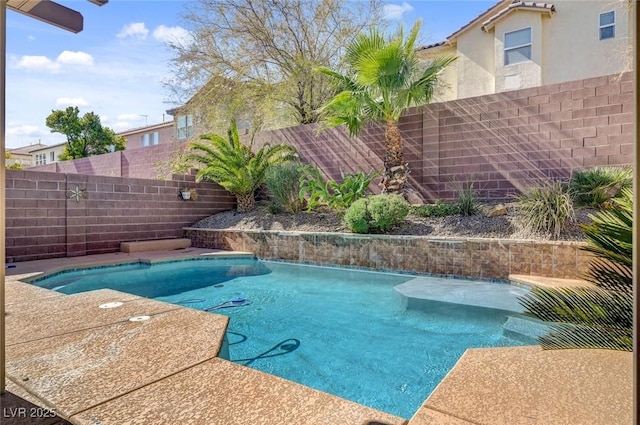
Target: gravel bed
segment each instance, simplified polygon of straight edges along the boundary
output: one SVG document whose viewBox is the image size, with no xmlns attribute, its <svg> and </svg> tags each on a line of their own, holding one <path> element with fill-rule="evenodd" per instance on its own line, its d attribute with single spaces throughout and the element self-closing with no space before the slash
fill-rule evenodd
<svg viewBox="0 0 640 425">
<path fill-rule="evenodd" d="M 481 213 L 470 216 L 455 215 L 446 217 L 425 218 L 411 214 L 402 222 L 391 230 L 388 234 L 399 235 L 414 235 L 438 237 L 459 237 L 548 240 L 549 236 L 528 233 L 518 223 L 515 204 L 507 204 L 507 215 L 488 217 Z M 351 232 L 343 225 L 341 216 L 335 211 L 328 209 L 321 209 L 311 212 L 271 214 L 265 205 L 258 205 L 256 209 L 247 213 L 238 213 L 234 210 L 218 213 L 196 223 L 191 227 L 202 228 L 240 230 L 266 230 L 322 232 Z M 578 241 L 585 240 L 579 224 L 591 222 L 587 215 L 595 213 L 592 209 L 580 208 L 575 211 L 576 218 L 575 223 L 570 224 L 561 235 L 560 240 Z M 481 210 L 487 210 L 491 205 L 482 205 Z"/>
</svg>

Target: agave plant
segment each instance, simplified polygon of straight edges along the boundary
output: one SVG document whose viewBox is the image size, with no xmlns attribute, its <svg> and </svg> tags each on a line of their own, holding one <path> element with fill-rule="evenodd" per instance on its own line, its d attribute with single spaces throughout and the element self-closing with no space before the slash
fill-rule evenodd
<svg viewBox="0 0 640 425">
<path fill-rule="evenodd" d="M 235 120 L 232 120 L 227 139 L 217 134 L 208 134 L 200 137 L 200 141 L 192 142 L 189 146 L 188 160 L 202 165 L 197 174 L 198 181 L 205 179 L 215 182 L 237 197 L 237 212 L 247 212 L 253 209 L 255 205 L 255 191 L 264 181 L 266 172 L 270 166 L 286 162 L 297 157 L 295 148 L 287 145 L 266 145 L 255 152 L 252 151 L 253 140 L 249 146 L 241 144 Z"/>
<path fill-rule="evenodd" d="M 620 198 L 614 199 L 614 205 L 611 209 L 599 212 L 592 216 L 593 224 L 582 226 L 589 243 L 584 249 L 594 254 L 595 258 L 591 262 L 585 278 L 595 286 L 588 288 L 534 288 L 531 293 L 520 300 L 526 310 L 525 314 L 550 322 L 551 331 L 539 339 L 543 348 L 602 348 L 631 351 L 633 342 L 632 234 L 633 216 L 632 190 L 624 189 Z"/>
</svg>

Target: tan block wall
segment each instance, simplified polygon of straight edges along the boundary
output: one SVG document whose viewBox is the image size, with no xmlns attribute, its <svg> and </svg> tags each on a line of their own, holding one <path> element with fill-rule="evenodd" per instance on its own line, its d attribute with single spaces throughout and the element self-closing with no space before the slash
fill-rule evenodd
<svg viewBox="0 0 640 425">
<path fill-rule="evenodd" d="M 6 262 L 24 261 L 47 258 L 95 254 L 119 251 L 120 242 L 182 237 L 182 228 L 214 213 L 234 208 L 235 200 L 221 187 L 208 183 L 195 183 L 191 177 L 179 176 L 182 180 L 165 181 L 27 171 L 6 170 Z M 184 187 L 195 188 L 198 194 L 198 201 L 183 201 L 178 199 L 178 188 Z M 76 186 L 85 190 L 86 198 L 78 202 L 69 198 L 69 194 Z"/>
<path fill-rule="evenodd" d="M 473 278 L 506 280 L 510 274 L 517 274 L 558 278 L 579 279 L 586 270 L 592 255 L 579 249 L 585 244 L 577 242 L 540 242 L 523 240 L 493 239 L 440 239 L 411 236 L 362 235 L 335 233 L 317 234 L 304 232 L 296 233 L 268 231 L 236 231 L 188 228 L 183 231 L 196 247 L 246 251 L 253 252 L 260 258 L 285 260 L 324 265 L 338 265 L 364 267 L 380 270 L 389 270 L 450 275 Z"/>
<path fill-rule="evenodd" d="M 409 178 L 410 187 L 427 200 L 455 198 L 455 184 L 472 182 L 482 198 L 501 198 L 545 178 L 568 178 L 573 170 L 597 166 L 631 164 L 633 147 L 633 119 L 634 113 L 632 73 L 625 73 L 445 102 L 408 110 L 400 120 L 400 128 L 404 138 L 404 152 L 411 171 Z M 330 179 L 339 179 L 341 170 L 345 172 L 381 170 L 384 156 L 384 131 L 379 126 L 371 125 L 359 138 L 352 138 L 341 128 L 318 133 L 318 125 L 312 124 L 259 133 L 255 143 L 287 143 L 297 148 L 303 160 L 318 165 Z M 102 175 L 142 178 L 156 178 L 159 174 L 158 163 L 167 160 L 176 149 L 184 148 L 184 143 L 159 145 L 48 165 L 31 169 L 79 174 Z M 370 187 L 374 192 L 379 191 L 375 183 Z"/>
<path fill-rule="evenodd" d="M 503 198 L 544 178 L 568 178 L 573 170 L 597 166 L 631 164 L 633 147 L 633 98 L 632 73 L 626 73 L 465 99 L 433 104 L 427 107 L 410 109 L 401 117 L 400 126 L 404 139 L 405 157 L 411 169 L 409 185 L 427 200 L 455 198 L 455 184 L 472 182 L 483 198 Z M 288 143 L 296 146 L 303 160 L 315 163 L 331 178 L 340 179 L 340 170 L 351 172 L 358 170 L 381 169 L 384 157 L 383 130 L 373 125 L 358 138 L 350 138 L 341 128 L 319 133 L 315 124 L 258 133 L 257 142 Z"/>
</svg>

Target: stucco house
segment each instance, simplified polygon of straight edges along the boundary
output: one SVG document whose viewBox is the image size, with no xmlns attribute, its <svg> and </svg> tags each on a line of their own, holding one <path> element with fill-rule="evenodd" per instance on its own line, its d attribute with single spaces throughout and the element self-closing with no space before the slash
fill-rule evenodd
<svg viewBox="0 0 640 425">
<path fill-rule="evenodd" d="M 8 166 L 18 163 L 24 168 L 40 165 L 44 165 L 58 161 L 58 157 L 62 152 L 66 143 L 62 143 L 48 146 L 39 142 L 37 144 L 6 150 L 10 157 L 5 159 L 5 164 Z"/>
<path fill-rule="evenodd" d="M 175 136 L 174 121 L 170 120 L 160 123 L 132 129 L 117 133 L 117 135 L 125 138 L 127 142 L 126 145 L 126 149 L 133 149 L 157 145 L 160 144 L 169 144 L 175 141 Z"/>
<path fill-rule="evenodd" d="M 39 142 L 38 143 L 26 146 L 15 148 L 10 148 L 6 149 L 7 156 L 5 159 L 5 164 L 7 167 L 16 164 L 20 164 L 20 166 L 24 168 L 29 167 L 35 164 L 33 156 L 31 152 L 38 149 L 43 148 L 47 146 Z"/>
<path fill-rule="evenodd" d="M 58 162 L 58 158 L 62 153 L 66 145 L 66 141 L 58 144 L 40 147 L 31 151 L 32 159 L 32 165 L 43 165 L 51 163 Z"/>
<path fill-rule="evenodd" d="M 421 58 L 427 62 L 432 58 L 445 55 L 457 56 L 457 61 L 442 73 L 443 88 L 437 97 L 441 101 L 458 99 L 619 73 L 630 70 L 632 46 L 629 5 L 627 0 L 558 0 L 550 2 L 502 0 L 451 35 L 444 41 L 421 47 L 419 51 Z"/>
</svg>

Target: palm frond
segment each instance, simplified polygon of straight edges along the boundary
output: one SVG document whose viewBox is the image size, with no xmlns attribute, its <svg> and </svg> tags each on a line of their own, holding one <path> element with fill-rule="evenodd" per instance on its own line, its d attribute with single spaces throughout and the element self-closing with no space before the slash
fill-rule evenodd
<svg viewBox="0 0 640 425">
<path fill-rule="evenodd" d="M 248 195 L 254 193 L 258 186 L 263 183 L 266 170 L 272 165 L 288 161 L 297 157 L 296 151 L 293 147 L 285 145 L 266 145 L 253 153 L 251 148 L 241 143 L 235 120 L 232 121 L 227 133 L 227 138 L 214 134 L 203 135 L 200 140 L 191 143 L 186 159 L 200 165 L 197 174 L 197 180 L 207 179 L 217 183 L 230 192 L 237 195 Z"/>
<path fill-rule="evenodd" d="M 324 129 L 346 124 L 351 136 L 357 136 L 370 121 L 385 123 L 391 121 L 397 122 L 404 109 L 411 106 L 428 103 L 433 96 L 438 74 L 454 60 L 450 58 L 437 59 L 425 72 L 416 52 L 415 45 L 421 26 L 421 21 L 416 21 L 406 38 L 401 28 L 396 34 L 387 37 L 377 29 L 358 35 L 346 49 L 345 60 L 347 68 L 345 73 L 321 67 L 318 71 L 330 77 L 338 89 L 338 93 L 323 106 L 319 111 L 324 120 Z"/>
<path fill-rule="evenodd" d="M 632 237 L 633 215 L 632 195 L 630 190 L 624 190 L 620 199 L 615 199 L 613 209 L 601 211 L 592 217 L 593 223 L 583 228 L 590 244 L 583 249 L 594 254 L 595 258 L 591 261 L 585 278 L 595 285 L 591 288 L 534 288 L 530 294 L 520 299 L 521 304 L 525 307 L 525 314 L 553 323 L 552 331 L 539 339 L 543 348 L 602 348 L 632 351 L 633 316 Z"/>
<path fill-rule="evenodd" d="M 551 331 L 539 339 L 541 346 L 545 349 L 567 349 L 571 348 L 582 349 L 607 349 L 625 351 L 631 351 L 633 344 L 633 335 L 630 329 L 601 329 L 590 327 L 574 326 L 558 324 L 559 325 L 551 325 Z"/>
</svg>

